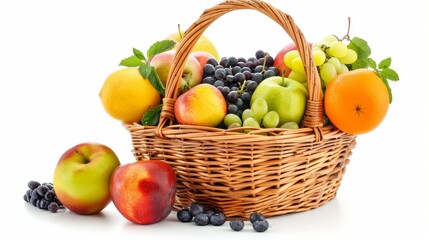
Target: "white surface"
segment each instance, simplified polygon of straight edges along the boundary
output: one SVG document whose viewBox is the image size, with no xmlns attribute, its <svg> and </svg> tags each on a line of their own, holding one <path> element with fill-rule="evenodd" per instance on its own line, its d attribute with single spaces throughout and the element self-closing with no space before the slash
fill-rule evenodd
<svg viewBox="0 0 429 240">
<path fill-rule="evenodd" d="M 356 146 L 336 198 L 320 208 L 307 212 L 270 218 L 270 230 L 262 234 L 255 233 L 248 224 L 241 233 L 232 232 L 227 225 L 220 227 L 202 227 L 178 223 L 174 214 L 161 223 L 148 226 L 138 226 L 127 222 L 111 204 L 98 216 L 79 216 L 69 212 L 54 214 L 39 210 L 22 201 L 28 180 L 50 181 L 58 158 L 68 148 L 78 143 L 92 141 L 103 143 L 114 149 L 123 163 L 134 162 L 130 137 L 120 123 L 105 113 L 97 96 L 105 77 L 118 68 L 119 60 L 130 55 L 132 46 L 146 51 L 148 46 L 175 31 L 179 22 L 184 30 L 207 8 L 221 1 L 44 1 L 18 1 L 1 1 L 0 6 L 0 89 L 1 119 L 0 129 L 2 165 L 2 194 L 0 206 L 3 222 L 0 233 L 1 239 L 28 236 L 34 239 L 45 239 L 49 236 L 68 238 L 112 237 L 116 235 L 128 239 L 158 239 L 170 237 L 181 239 L 200 239 L 204 237 L 251 239 L 345 239 L 395 236 L 404 239 L 427 239 L 428 234 L 428 187 L 427 94 L 428 18 L 423 17 L 429 13 L 424 1 L 412 0 L 402 3 L 379 1 L 324 1 L 319 3 L 307 1 L 268 1 L 292 16 L 309 41 L 316 41 L 328 34 L 334 33 L 341 36 L 346 33 L 348 16 L 352 18 L 351 35 L 366 39 L 373 50 L 373 57 L 378 60 L 390 56 L 401 78 L 399 82 L 392 84 L 394 100 L 382 125 L 373 132 L 358 137 Z M 249 11 L 236 11 L 221 18 L 205 32 L 217 45 L 222 56 L 250 56 L 260 48 L 273 54 L 291 40 L 276 24 L 261 14 Z"/>
</svg>

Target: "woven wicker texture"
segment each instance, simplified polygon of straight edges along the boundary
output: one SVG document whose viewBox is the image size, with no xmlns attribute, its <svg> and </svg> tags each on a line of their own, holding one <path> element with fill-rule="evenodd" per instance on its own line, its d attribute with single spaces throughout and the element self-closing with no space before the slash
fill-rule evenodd
<svg viewBox="0 0 429 240">
<path fill-rule="evenodd" d="M 137 123 L 122 123 L 131 134 L 134 154 L 137 160 L 163 159 L 172 165 L 176 172 L 178 180 L 175 208 L 187 207 L 194 201 L 220 209 L 229 217 L 248 218 L 251 212 L 260 212 L 268 217 L 294 212 L 306 211 L 320 206 L 334 197 L 340 184 L 354 146 L 356 136 L 344 133 L 332 126 L 323 126 L 323 104 L 320 80 L 311 55 L 311 50 L 304 36 L 289 15 L 264 2 L 256 0 L 239 0 L 224 2 L 205 10 L 198 20 L 188 28 L 179 44 L 167 84 L 160 121 L 157 127 L 143 126 Z M 227 130 L 216 128 L 181 125 L 174 124 L 174 102 L 177 97 L 179 83 L 186 59 L 198 39 L 209 25 L 226 13 L 242 9 L 253 9 L 271 18 L 285 30 L 297 46 L 307 71 L 309 95 L 301 128 L 296 130 L 284 129 L 254 129 L 249 133 L 241 133 L 242 128 Z"/>
</svg>

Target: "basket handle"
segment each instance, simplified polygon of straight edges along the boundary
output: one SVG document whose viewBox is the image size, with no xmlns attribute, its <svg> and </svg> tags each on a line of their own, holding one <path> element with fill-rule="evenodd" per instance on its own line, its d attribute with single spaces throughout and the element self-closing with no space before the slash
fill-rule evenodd
<svg viewBox="0 0 429 240">
<path fill-rule="evenodd" d="M 197 21 L 192 24 L 184 33 L 178 45 L 168 78 L 165 96 L 163 99 L 163 106 L 161 111 L 160 120 L 157 127 L 157 135 L 162 137 L 162 129 L 167 123 L 172 124 L 174 117 L 174 102 L 178 96 L 180 81 L 186 60 L 197 41 L 210 24 L 223 15 L 231 11 L 247 9 L 259 11 L 272 19 L 284 29 L 296 45 L 303 62 L 307 74 L 308 92 L 308 96 L 305 113 L 302 122 L 302 126 L 320 129 L 323 124 L 323 105 L 320 79 L 316 67 L 312 58 L 311 49 L 300 29 L 296 26 L 292 17 L 275 8 L 269 4 L 259 0 L 227 0 L 204 11 Z"/>
</svg>

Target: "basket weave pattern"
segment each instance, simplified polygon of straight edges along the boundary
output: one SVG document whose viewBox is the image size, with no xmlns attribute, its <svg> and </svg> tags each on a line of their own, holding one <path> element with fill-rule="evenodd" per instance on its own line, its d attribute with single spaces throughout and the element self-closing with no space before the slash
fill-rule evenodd
<svg viewBox="0 0 429 240">
<path fill-rule="evenodd" d="M 323 126 L 323 104 L 320 80 L 312 58 L 310 47 L 291 17 L 267 3 L 257 0 L 238 0 L 224 2 L 205 10 L 198 20 L 188 28 L 178 46 L 168 80 L 159 124 L 154 127 L 143 126 L 138 123 L 122 123 L 130 133 L 136 160 L 164 159 L 175 169 L 178 180 L 175 208 L 188 207 L 193 201 L 219 208 L 229 217 L 247 218 L 253 212 L 260 212 L 268 217 L 294 212 L 306 211 L 320 206 L 334 197 L 341 181 L 352 150 L 355 146 L 355 135 L 346 134 L 332 126 Z M 285 30 L 297 46 L 307 72 L 308 96 L 304 118 L 300 129 L 254 129 L 249 133 L 240 133 L 244 128 L 229 130 L 207 127 L 174 124 L 174 102 L 178 95 L 178 88 L 186 59 L 198 39 L 211 23 L 226 13 L 242 9 L 253 9 L 271 18 Z"/>
</svg>

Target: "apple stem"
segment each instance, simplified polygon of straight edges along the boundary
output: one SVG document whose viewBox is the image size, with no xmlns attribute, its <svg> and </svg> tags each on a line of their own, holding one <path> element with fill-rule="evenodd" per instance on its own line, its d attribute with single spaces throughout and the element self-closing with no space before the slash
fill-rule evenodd
<svg viewBox="0 0 429 240">
<path fill-rule="evenodd" d="M 89 160 L 87 159 L 77 150 L 75 150 L 75 153 L 81 156 L 83 160 L 84 165 L 85 164 L 87 164 L 91 161 L 87 161 Z"/>
</svg>

